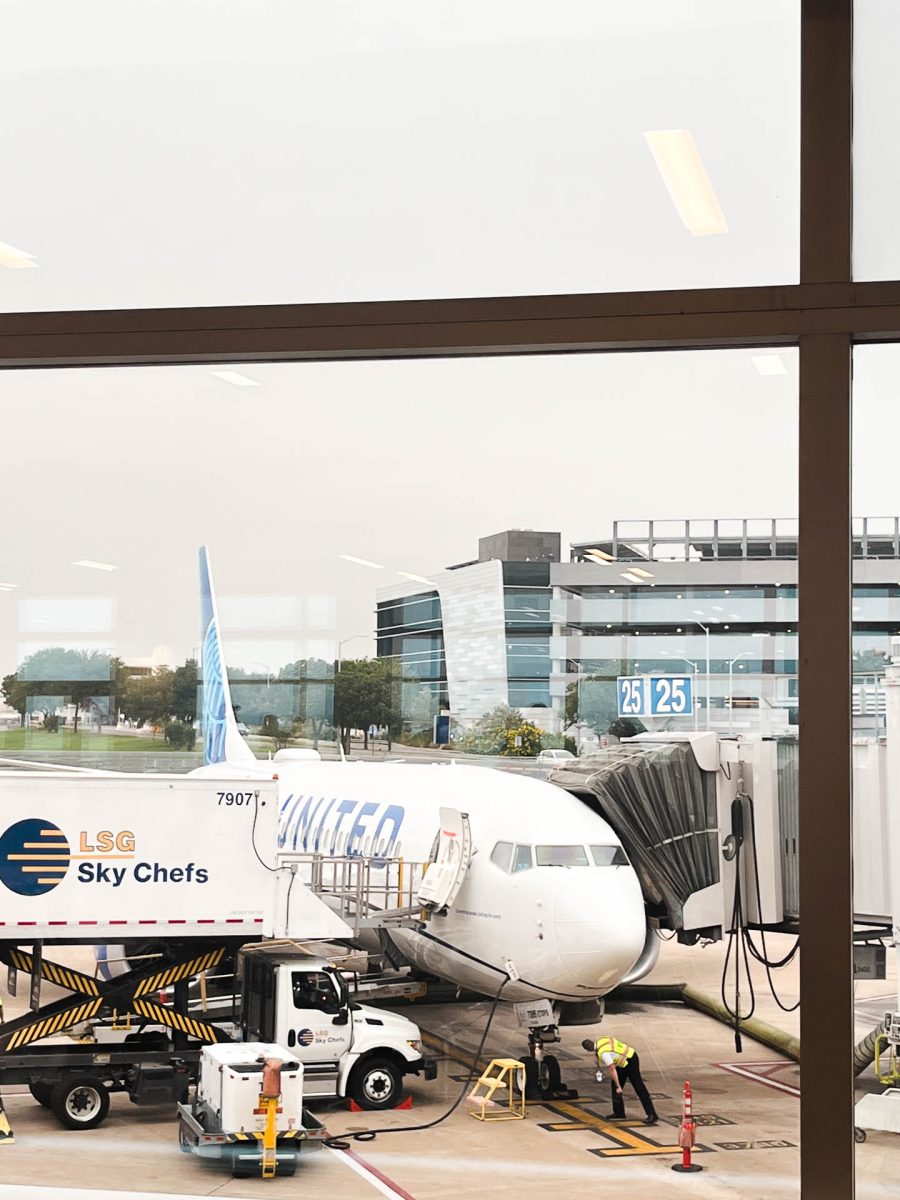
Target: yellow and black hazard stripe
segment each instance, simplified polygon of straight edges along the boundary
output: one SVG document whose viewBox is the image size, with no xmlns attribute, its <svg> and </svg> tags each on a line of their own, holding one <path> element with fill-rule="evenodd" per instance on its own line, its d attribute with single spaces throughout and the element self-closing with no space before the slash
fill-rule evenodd
<svg viewBox="0 0 900 1200">
<path fill-rule="evenodd" d="M 133 1004 L 134 1013 L 147 1019 L 185 1033 L 203 1042 L 212 1043 L 229 1040 L 225 1033 L 207 1022 L 185 1015 L 163 1005 L 143 999 L 134 999 Z"/>
<path fill-rule="evenodd" d="M 41 964 L 41 977 L 57 985 L 77 993 L 93 996 L 99 995 L 98 982 L 93 978 L 79 971 L 68 968 L 54 962 L 45 960 Z M 34 959 L 31 954 L 17 949 L 9 951 L 10 964 L 18 970 L 32 974 L 34 970 Z"/>
<path fill-rule="evenodd" d="M 218 965 L 224 954 L 224 946 L 183 963 L 158 972 L 140 982 L 135 989 L 134 995 L 137 997 L 165 989 L 177 981 L 197 975 Z"/>
<path fill-rule="evenodd" d="M 6 1043 L 6 1050 L 10 1051 L 39 1040 L 59 1033 L 73 1025 L 89 1019 L 97 1013 L 102 1004 L 102 997 L 98 997 L 43 1018 L 37 1019 L 13 1032 Z"/>
<path fill-rule="evenodd" d="M 243 1141 L 262 1140 L 265 1136 L 264 1131 L 239 1131 L 228 1135 L 230 1141 Z M 301 1129 L 292 1129 L 276 1133 L 276 1142 L 298 1138 L 305 1135 L 305 1131 Z"/>
</svg>

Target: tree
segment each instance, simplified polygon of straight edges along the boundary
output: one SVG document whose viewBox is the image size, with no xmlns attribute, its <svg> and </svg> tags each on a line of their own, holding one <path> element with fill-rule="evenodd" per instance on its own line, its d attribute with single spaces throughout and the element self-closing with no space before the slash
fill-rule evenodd
<svg viewBox="0 0 900 1200">
<path fill-rule="evenodd" d="M 172 705 L 172 714 L 178 721 L 192 725 L 195 719 L 197 708 L 198 682 L 198 661 L 194 658 L 188 658 L 184 664 L 176 668 L 173 674 Z"/>
<path fill-rule="evenodd" d="M 16 672 L 3 677 L 0 690 L 7 705 L 19 713 L 21 722 L 24 726 L 25 716 L 28 708 L 29 686 L 25 681 L 20 681 Z"/>
<path fill-rule="evenodd" d="M 124 669 L 119 660 L 110 658 L 108 654 L 98 651 L 81 651 L 60 647 L 50 647 L 35 652 L 24 659 L 16 674 L 16 681 L 25 685 L 28 696 L 60 696 L 75 707 L 74 728 L 77 733 L 80 711 L 100 697 L 112 698 L 115 694 L 117 677 L 120 669 Z"/>
<path fill-rule="evenodd" d="M 531 723 L 525 721 L 521 713 L 505 704 L 501 704 L 489 712 L 463 735 L 462 747 L 470 752 L 493 755 L 535 757 L 541 748 L 541 731 Z"/>
<path fill-rule="evenodd" d="M 854 674 L 884 675 L 887 664 L 890 662 L 890 650 L 886 647 L 882 649 L 868 648 L 864 650 L 853 650 L 852 667 Z"/>
<path fill-rule="evenodd" d="M 387 726 L 389 739 L 388 748 L 400 724 L 399 706 L 396 700 L 396 690 L 392 661 L 387 659 L 344 660 L 334 680 L 334 723 L 339 727 L 341 739 L 345 752 L 349 752 L 350 730 L 355 728 L 363 729 L 366 733 L 370 725 Z"/>
<path fill-rule="evenodd" d="M 139 727 L 147 723 L 160 726 L 173 712 L 174 678 L 175 673 L 168 666 L 161 666 L 153 669 L 152 673 L 133 676 L 127 680 L 123 708 L 126 716 L 137 723 Z"/>
</svg>

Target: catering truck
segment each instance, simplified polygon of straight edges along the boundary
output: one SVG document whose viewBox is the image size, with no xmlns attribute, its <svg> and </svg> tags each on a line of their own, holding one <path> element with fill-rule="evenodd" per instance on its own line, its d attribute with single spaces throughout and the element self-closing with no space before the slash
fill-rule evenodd
<svg viewBox="0 0 900 1200">
<path fill-rule="evenodd" d="M 350 1096 L 364 1108 L 388 1108 L 399 1102 L 404 1074 L 421 1073 L 433 1078 L 433 1065 L 422 1059 L 419 1028 L 402 1017 L 351 1003 L 341 974 L 326 961 L 296 948 L 296 941 L 339 941 L 351 936 L 350 928 L 297 878 L 297 862 L 277 853 L 277 782 L 143 775 L 77 775 L 0 772 L 0 959 L 8 968 L 7 991 L 16 994 L 19 974 L 30 975 L 30 1009 L 0 1024 L 0 1085 L 23 1084 L 70 1129 L 92 1129 L 105 1120 L 111 1091 L 125 1092 L 137 1105 L 182 1102 L 197 1075 L 202 1046 L 247 1039 L 284 1044 L 304 1066 L 307 1096 Z M 194 977 L 246 958 L 237 1024 L 215 1020 L 189 1004 L 189 984 Z M 106 979 L 72 964 L 71 946 L 125 946 L 125 970 Z M 120 1042 L 91 1039 L 90 1029 L 110 1022 L 124 1033 Z M 61 1037 L 75 1028 L 88 1031 L 88 1041 Z M 266 938 L 279 941 L 264 952 Z"/>
</svg>

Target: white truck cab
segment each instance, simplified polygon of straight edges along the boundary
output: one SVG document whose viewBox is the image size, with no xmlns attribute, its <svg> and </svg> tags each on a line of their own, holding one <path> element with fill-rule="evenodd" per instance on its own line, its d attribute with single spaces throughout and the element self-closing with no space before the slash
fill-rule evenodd
<svg viewBox="0 0 900 1200">
<path fill-rule="evenodd" d="M 404 1074 L 422 1074 L 428 1080 L 436 1076 L 436 1063 L 423 1058 L 420 1030 L 414 1023 L 397 1014 L 351 1002 L 346 983 L 338 970 L 325 959 L 302 953 L 253 947 L 243 952 L 242 1041 L 277 1043 L 287 1048 L 303 1066 L 305 1098 L 349 1096 L 363 1109 L 386 1109 L 394 1107 L 401 1098 Z"/>
</svg>

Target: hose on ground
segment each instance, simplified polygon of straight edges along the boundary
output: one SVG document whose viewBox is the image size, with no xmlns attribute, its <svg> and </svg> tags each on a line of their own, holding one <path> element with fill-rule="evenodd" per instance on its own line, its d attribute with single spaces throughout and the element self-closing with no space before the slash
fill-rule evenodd
<svg viewBox="0 0 900 1200">
<path fill-rule="evenodd" d="M 875 1061 L 875 1044 L 878 1036 L 887 1032 L 887 1022 L 882 1021 L 864 1038 L 855 1045 L 853 1052 L 853 1060 L 854 1074 L 858 1076 Z"/>
</svg>

